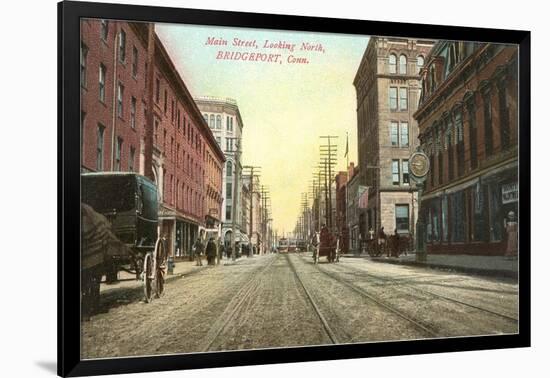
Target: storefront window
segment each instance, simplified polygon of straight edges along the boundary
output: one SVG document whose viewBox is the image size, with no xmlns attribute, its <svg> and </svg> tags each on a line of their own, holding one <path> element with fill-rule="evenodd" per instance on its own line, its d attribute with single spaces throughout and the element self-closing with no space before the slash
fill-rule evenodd
<svg viewBox="0 0 550 378">
<path fill-rule="evenodd" d="M 490 219 L 490 242 L 498 241 L 502 240 L 503 222 L 504 218 L 502 212 L 501 190 L 501 186 L 497 184 L 492 184 L 489 186 L 490 200 L 490 209 L 489 213 Z"/>
<path fill-rule="evenodd" d="M 435 243 L 440 241 L 440 203 L 439 199 L 435 199 L 437 200 L 433 201 L 433 205 L 431 209 L 432 239 Z"/>
<path fill-rule="evenodd" d="M 409 205 L 395 205 L 395 210 L 396 228 L 398 232 L 408 232 L 409 230 Z"/>
<path fill-rule="evenodd" d="M 452 242 L 465 242 L 465 230 L 464 207 L 464 191 L 459 192 L 454 194 L 451 201 L 452 209 L 451 215 L 453 219 L 452 226 Z"/>
<path fill-rule="evenodd" d="M 482 241 L 485 229 L 485 225 L 483 211 L 484 203 L 487 201 L 484 201 L 484 195 L 482 187 L 479 183 L 474 186 L 473 194 L 474 202 L 474 218 L 473 241 Z"/>
<path fill-rule="evenodd" d="M 441 215 L 442 241 L 446 242 L 447 240 L 448 242 L 448 199 L 445 195 L 443 198 L 442 196 L 441 207 Z"/>
</svg>

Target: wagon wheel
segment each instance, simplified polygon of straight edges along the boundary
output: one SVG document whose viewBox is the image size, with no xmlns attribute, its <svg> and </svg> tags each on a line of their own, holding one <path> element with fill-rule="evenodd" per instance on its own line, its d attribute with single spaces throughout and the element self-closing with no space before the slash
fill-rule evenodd
<svg viewBox="0 0 550 378">
<path fill-rule="evenodd" d="M 159 298 L 164 294 L 164 279 L 166 271 L 167 265 L 167 251 L 164 239 L 158 239 L 155 246 L 155 250 L 156 268 L 155 273 L 156 293 L 156 297 Z"/>
<path fill-rule="evenodd" d="M 155 263 L 152 252 L 148 252 L 145 256 L 143 260 L 143 273 L 142 271 L 143 279 L 143 283 L 145 302 L 150 303 L 153 295 L 154 281 L 153 283 L 155 277 L 154 272 L 154 267 Z"/>
</svg>

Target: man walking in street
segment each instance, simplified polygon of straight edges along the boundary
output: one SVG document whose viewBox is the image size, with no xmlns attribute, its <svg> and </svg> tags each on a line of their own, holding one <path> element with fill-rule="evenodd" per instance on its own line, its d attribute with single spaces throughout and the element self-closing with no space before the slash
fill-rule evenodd
<svg viewBox="0 0 550 378">
<path fill-rule="evenodd" d="M 197 238 L 193 246 L 193 250 L 196 258 L 196 266 L 202 266 L 202 255 L 204 251 L 204 247 L 200 239 L 200 238 L 201 237 Z"/>
</svg>

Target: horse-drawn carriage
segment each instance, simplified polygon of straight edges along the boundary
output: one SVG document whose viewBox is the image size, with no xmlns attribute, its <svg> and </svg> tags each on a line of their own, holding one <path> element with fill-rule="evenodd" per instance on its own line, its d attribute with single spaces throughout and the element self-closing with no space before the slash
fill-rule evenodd
<svg viewBox="0 0 550 378">
<path fill-rule="evenodd" d="M 153 297 L 162 295 L 164 290 L 164 277 L 167 259 L 167 248 L 163 239 L 158 237 L 158 199 L 156 185 L 145 177 L 134 173 L 117 173 L 110 172 L 81 174 L 82 190 L 81 204 L 82 218 L 82 257 L 81 261 L 82 285 L 82 305 L 83 313 L 92 313 L 98 308 L 100 283 L 103 276 L 116 280 L 119 271 L 125 271 L 135 275 L 135 279 L 142 280 L 145 300 L 149 303 Z"/>
<path fill-rule="evenodd" d="M 317 248 L 314 249 L 313 256 L 314 262 L 316 265 L 319 261 L 320 257 L 327 257 L 327 261 L 330 263 L 338 261 L 339 247 L 339 241 L 326 227 L 322 227 L 320 232 L 317 237 Z"/>
<path fill-rule="evenodd" d="M 389 257 L 399 257 L 403 253 L 407 254 L 407 251 L 412 250 L 412 239 L 410 235 L 406 234 L 399 234 L 397 233 L 393 235 L 369 239 L 365 241 L 365 248 L 370 257 L 380 257 L 385 255 Z"/>
</svg>

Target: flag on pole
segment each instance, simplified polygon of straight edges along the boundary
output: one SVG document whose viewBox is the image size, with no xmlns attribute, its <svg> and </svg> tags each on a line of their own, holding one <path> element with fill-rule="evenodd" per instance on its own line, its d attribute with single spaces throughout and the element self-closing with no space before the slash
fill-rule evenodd
<svg viewBox="0 0 550 378">
<path fill-rule="evenodd" d="M 368 207 L 368 187 L 366 186 L 359 186 L 358 193 L 357 191 L 358 199 L 358 208 L 363 209 L 369 208 Z"/>
<path fill-rule="evenodd" d="M 348 133 L 346 133 L 346 146 L 345 153 L 344 157 L 347 157 L 348 155 Z"/>
</svg>

